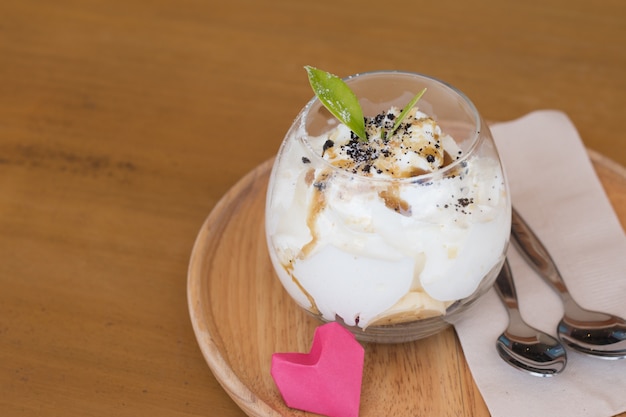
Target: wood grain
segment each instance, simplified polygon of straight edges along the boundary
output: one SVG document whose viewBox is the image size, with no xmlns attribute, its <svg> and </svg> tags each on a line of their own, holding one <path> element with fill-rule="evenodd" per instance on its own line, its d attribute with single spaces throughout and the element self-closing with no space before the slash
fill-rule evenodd
<svg viewBox="0 0 626 417">
<path fill-rule="evenodd" d="M 511 120 L 538 109 L 560 109 L 570 117 L 587 146 L 626 167 L 622 109 L 626 108 L 626 1 L 608 0 L 593 5 L 583 0 L 473 1 L 275 0 L 150 0 L 0 0 L 0 416 L 217 416 L 242 417 L 246 414 L 230 399 L 206 365 L 190 324 L 186 294 L 188 261 L 198 229 L 217 202 L 241 177 L 275 154 L 296 113 L 312 95 L 302 66 L 311 64 L 343 76 L 368 70 L 397 69 L 426 73 L 453 84 L 468 95 L 487 120 Z M 480 404 L 478 392 L 468 382 L 466 409 Z M 616 210 L 625 208 L 624 197 L 617 197 Z M 471 382 L 468 372 L 461 372 L 460 381 Z"/>
<path fill-rule="evenodd" d="M 226 391 L 248 415 L 258 417 L 309 414 L 289 409 L 284 404 L 269 373 L 271 357 L 274 352 L 308 352 L 312 335 L 319 322 L 302 311 L 289 297 L 274 274 L 265 243 L 264 220 L 265 197 L 271 164 L 270 159 L 255 169 L 234 186 L 217 205 L 205 222 L 198 235 L 189 267 L 188 292 L 192 322 L 202 351 L 209 366 Z M 364 344 L 366 353 L 362 389 L 361 417 L 393 415 L 398 417 L 420 415 L 489 416 L 488 410 L 473 380 L 454 331 L 449 329 L 438 334 L 416 342 L 394 345 Z M 613 202 L 618 204 L 626 195 L 626 174 L 623 168 L 599 154 L 592 153 L 591 158 L 602 181 Z M 626 207 L 617 206 L 621 220 L 626 219 Z"/>
</svg>

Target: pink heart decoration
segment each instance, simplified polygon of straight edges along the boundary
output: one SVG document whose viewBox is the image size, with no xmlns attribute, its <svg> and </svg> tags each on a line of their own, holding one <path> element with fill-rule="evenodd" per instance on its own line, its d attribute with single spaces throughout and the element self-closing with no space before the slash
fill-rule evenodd
<svg viewBox="0 0 626 417">
<path fill-rule="evenodd" d="M 315 332 L 311 349 L 308 354 L 298 353 L 275 353 L 272 357 L 271 374 L 287 406 L 293 408 L 333 417 L 358 417 L 361 391 L 364 356 L 364 350 L 351 333 L 339 324 L 332 322 L 318 327 Z"/>
</svg>

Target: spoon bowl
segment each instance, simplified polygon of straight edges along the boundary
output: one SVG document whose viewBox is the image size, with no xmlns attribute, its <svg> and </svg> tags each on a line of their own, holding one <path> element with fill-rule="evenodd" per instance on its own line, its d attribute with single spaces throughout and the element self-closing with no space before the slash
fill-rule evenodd
<svg viewBox="0 0 626 417">
<path fill-rule="evenodd" d="M 584 354 L 601 357 L 605 359 L 621 359 L 626 357 L 626 322 L 621 318 L 608 314 L 586 310 L 572 302 L 565 306 L 565 314 L 558 326 L 558 333 L 561 340 L 568 346 Z"/>
<path fill-rule="evenodd" d="M 535 376 L 546 377 L 553 376 L 563 371 L 566 365 L 566 353 L 563 347 L 556 339 L 549 336 L 537 330 L 537 337 L 530 341 L 520 341 L 513 335 L 506 331 L 497 339 L 496 346 L 497 350 L 500 356 L 504 361 L 517 368 L 527 372 Z"/>
<path fill-rule="evenodd" d="M 578 305 L 571 296 L 561 275 L 546 248 L 532 230 L 514 208 L 512 219 L 512 236 L 526 259 L 537 272 L 560 296 L 564 305 L 564 315 L 557 328 L 559 338 L 569 347 L 581 353 L 605 359 L 619 359 L 626 358 L 626 321 L 622 318 L 609 314 L 587 310 Z"/>
<path fill-rule="evenodd" d="M 496 291 L 507 309 L 509 316 L 509 324 L 507 328 L 499 337 L 496 342 L 496 348 L 501 358 L 512 366 L 535 376 L 546 377 L 553 376 L 563 371 L 567 362 L 566 352 L 562 344 L 554 338 L 530 326 L 524 322 L 519 311 L 516 292 L 509 264 L 506 260 L 495 282 Z"/>
</svg>

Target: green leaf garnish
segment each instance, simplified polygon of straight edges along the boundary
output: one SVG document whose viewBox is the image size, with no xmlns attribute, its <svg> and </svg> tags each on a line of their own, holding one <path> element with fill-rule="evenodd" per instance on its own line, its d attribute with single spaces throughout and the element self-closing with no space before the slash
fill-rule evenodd
<svg viewBox="0 0 626 417">
<path fill-rule="evenodd" d="M 363 112 L 359 102 L 355 94 L 341 78 L 329 73 L 310 66 L 305 66 L 312 89 L 320 101 L 336 118 L 350 129 L 363 141 L 367 141 Z"/>
<path fill-rule="evenodd" d="M 388 135 L 383 134 L 383 140 L 387 136 L 391 137 L 395 132 L 406 117 L 411 109 L 413 108 L 426 91 L 426 88 L 425 88 L 415 96 L 403 109 L 400 114 L 397 118 L 391 130 Z"/>
</svg>

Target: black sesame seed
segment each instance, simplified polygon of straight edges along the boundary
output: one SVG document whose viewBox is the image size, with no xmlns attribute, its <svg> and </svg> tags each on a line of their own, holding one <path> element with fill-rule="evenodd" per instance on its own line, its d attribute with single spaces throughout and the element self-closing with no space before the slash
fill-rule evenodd
<svg viewBox="0 0 626 417">
<path fill-rule="evenodd" d="M 317 183 L 313 183 L 313 185 L 317 190 L 321 192 L 322 191 L 326 188 L 326 183 L 324 182 L 315 182 Z"/>
</svg>

